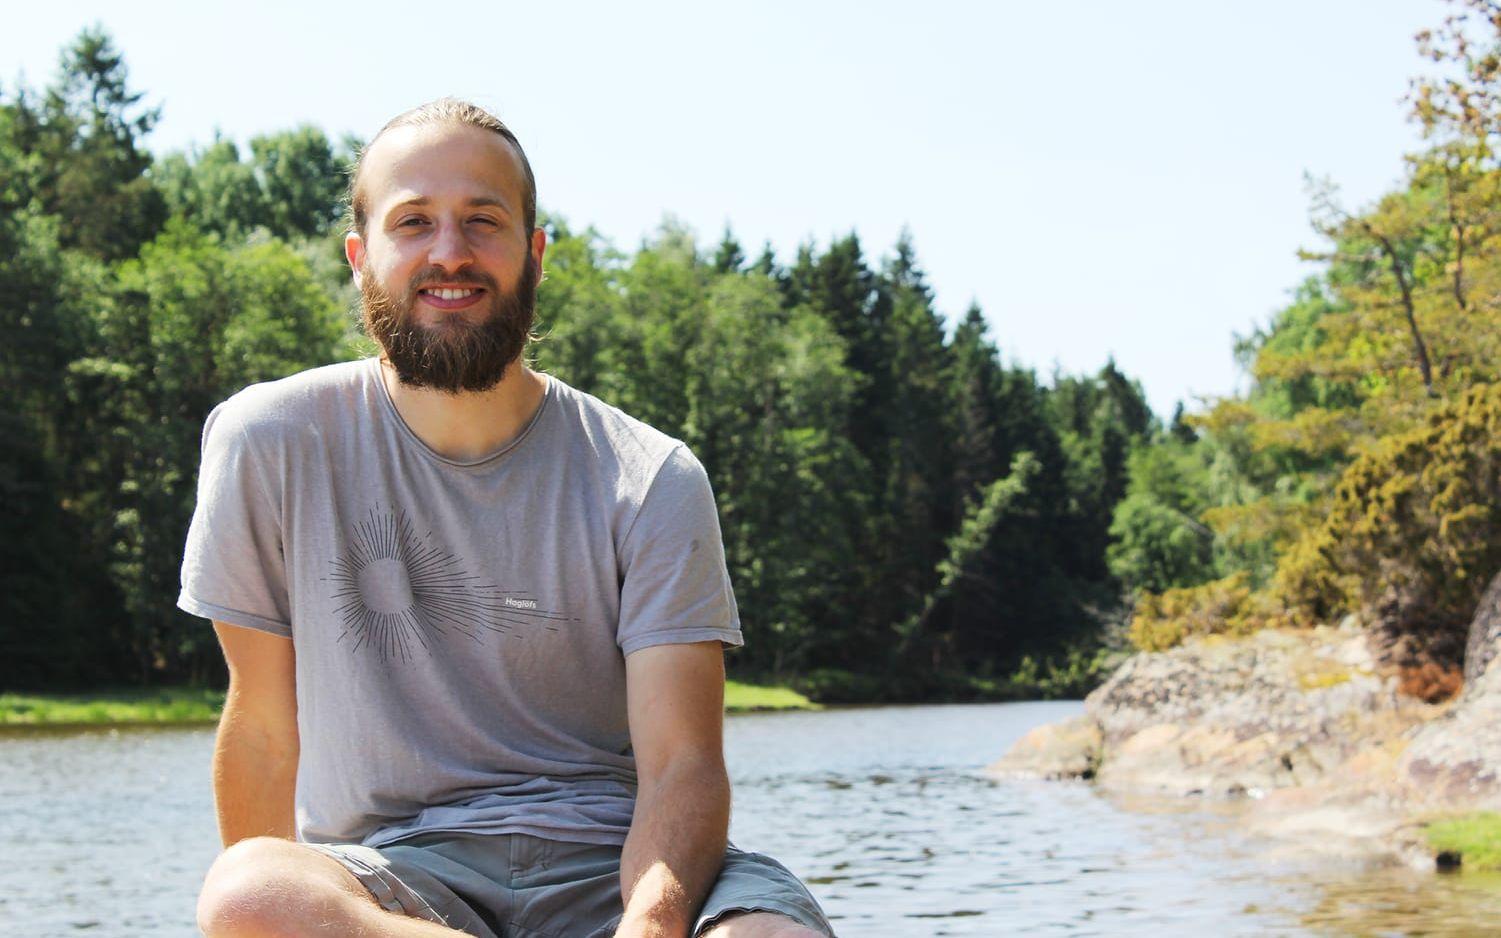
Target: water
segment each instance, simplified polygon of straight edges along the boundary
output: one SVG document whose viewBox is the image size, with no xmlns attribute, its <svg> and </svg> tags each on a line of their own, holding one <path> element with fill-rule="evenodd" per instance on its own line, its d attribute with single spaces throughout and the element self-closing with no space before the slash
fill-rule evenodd
<svg viewBox="0 0 1501 938">
<path fill-rule="evenodd" d="M 1237 834 L 1233 807 L 1183 801 L 1114 802 L 1085 784 L 997 782 L 979 771 L 1030 727 L 1078 713 L 1077 703 L 863 708 L 809 713 L 744 715 L 728 720 L 725 745 L 736 792 L 731 836 L 740 847 L 771 853 L 805 878 L 843 936 L 1144 935 L 1480 935 L 1496 933 L 1501 917 L 1501 877 L 1453 876 L 1329 866 L 1328 861 L 1291 860 Z M 210 729 L 94 731 L 0 736 L 0 936 L 191 936 L 197 887 L 218 849 L 209 785 Z"/>
</svg>

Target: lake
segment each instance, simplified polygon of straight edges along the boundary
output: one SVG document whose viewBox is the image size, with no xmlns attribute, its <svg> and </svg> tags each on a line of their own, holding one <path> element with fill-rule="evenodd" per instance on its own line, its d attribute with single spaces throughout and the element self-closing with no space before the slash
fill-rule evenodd
<svg viewBox="0 0 1501 938">
<path fill-rule="evenodd" d="M 819 712 L 739 715 L 727 719 L 725 748 L 736 793 L 731 837 L 740 847 L 772 854 L 806 879 L 843 936 L 1146 935 L 1476 935 L 1494 933 L 1501 918 L 1501 878 L 1331 865 L 1328 861 L 1291 858 L 1236 833 L 1234 805 L 1134 799 L 1128 807 L 1085 784 L 995 781 L 980 771 L 1029 728 L 1079 713 L 1076 702 L 833 709 Z M 7 733 L 0 741 L 0 936 L 192 936 L 196 889 L 218 850 L 209 783 L 212 730 L 194 728 Z"/>
</svg>

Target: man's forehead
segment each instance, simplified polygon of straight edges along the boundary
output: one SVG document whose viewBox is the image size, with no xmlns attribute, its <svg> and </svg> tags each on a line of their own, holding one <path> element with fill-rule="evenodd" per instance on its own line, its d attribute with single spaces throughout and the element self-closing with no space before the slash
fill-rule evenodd
<svg viewBox="0 0 1501 938">
<path fill-rule="evenodd" d="M 373 198 L 386 201 L 394 197 L 404 201 L 431 196 L 436 190 L 461 189 L 482 190 L 491 197 L 518 194 L 524 183 L 524 173 L 515 151 L 504 138 L 488 130 L 454 123 L 399 126 L 387 131 L 374 141 L 365 156 L 361 179 Z"/>
</svg>

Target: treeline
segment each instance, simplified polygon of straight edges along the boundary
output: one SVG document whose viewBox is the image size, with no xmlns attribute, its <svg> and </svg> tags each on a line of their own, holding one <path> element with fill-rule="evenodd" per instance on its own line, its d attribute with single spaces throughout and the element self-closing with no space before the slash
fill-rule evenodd
<svg viewBox="0 0 1501 938">
<path fill-rule="evenodd" d="M 876 267 L 866 260 L 856 235 L 836 239 L 821 253 L 805 245 L 785 268 L 767 247 L 752 261 L 729 232 L 710 250 L 699 249 L 690 233 L 669 223 L 627 261 L 589 232 L 577 233 L 553 217 L 554 242 L 538 312 L 547 337 L 535 348 L 539 366 L 686 440 L 704 461 L 718 496 L 728 557 L 749 640 L 737 666 L 772 673 L 795 673 L 824 695 L 927 695 L 999 681 L 1026 656 L 1087 657 L 1119 598 L 1104 561 L 1112 510 L 1125 491 L 1128 454 L 1152 436 L 1156 424 L 1139 388 L 1110 363 L 1092 378 L 1058 377 L 1045 387 L 1030 369 L 1003 363 L 977 307 L 971 307 L 949 336 L 907 237 Z"/>
<path fill-rule="evenodd" d="M 1308 626 L 1355 615 L 1414 678 L 1408 688 L 1433 699 L 1453 690 L 1468 618 L 1501 557 L 1501 160 L 1501 2 L 1460 0 L 1452 17 L 1418 39 L 1436 72 L 1414 81 L 1411 108 L 1426 137 L 1401 186 L 1365 208 L 1346 208 L 1330 183 L 1309 183 L 1321 268 L 1266 327 L 1236 341 L 1252 389 L 1159 425 L 1136 384 L 1110 363 L 1093 376 L 1039 375 L 1002 357 L 975 306 L 948 328 L 907 236 L 874 261 L 854 235 L 800 247 L 785 264 L 769 244 L 748 253 L 731 232 L 708 244 L 671 220 L 632 253 L 544 212 L 552 243 L 540 292 L 536 365 L 689 442 L 711 473 L 749 646 L 730 660 L 741 675 L 791 677 L 826 699 L 909 699 L 1003 694 L 1021 678 L 1043 692 L 1078 693 L 1100 676 L 1102 648 L 1126 633 L 1142 649 L 1168 648 L 1191 634 Z M 156 120 L 106 35 L 88 30 L 67 50 L 52 86 L 0 93 L 0 374 L 8 406 L 0 417 L 0 515 L 6 537 L 0 603 L 0 688 L 221 680 L 212 632 L 173 607 L 184 531 L 192 510 L 201 423 L 209 408 L 246 384 L 373 351 L 357 332 L 340 242 L 344 170 L 359 146 L 310 127 L 153 158 L 142 146 Z"/>
<path fill-rule="evenodd" d="M 1454 687 L 1468 624 L 1483 589 L 1501 567 L 1501 336 L 1501 167 L 1495 146 L 1501 127 L 1501 5 L 1491 0 L 1462 0 L 1440 27 L 1417 38 L 1435 73 L 1415 79 L 1409 103 L 1427 144 L 1408 158 L 1405 184 L 1359 211 L 1343 206 L 1332 183 L 1310 179 L 1311 219 L 1324 244 L 1307 255 L 1324 263 L 1268 327 L 1238 341 L 1238 352 L 1255 381 L 1248 395 L 1219 401 L 1187 421 L 1187 432 L 1132 454 L 1126 498 L 1116 513 L 1108 555 L 1111 570 L 1137 600 L 1132 635 L 1141 648 L 1165 648 L 1194 633 L 1308 626 L 1352 615 L 1375 633 L 1395 665 L 1428 674 L 1417 691 L 1436 698 Z"/>
<path fill-rule="evenodd" d="M 540 294 L 536 365 L 689 442 L 711 473 L 749 646 L 730 661 L 739 674 L 793 676 L 825 698 L 909 698 L 997 693 L 1017 668 L 1060 693 L 1091 681 L 1104 628 L 1121 616 L 1119 585 L 1105 563 L 1113 511 L 1127 490 L 1132 455 L 1163 434 L 1136 384 L 1109 363 L 1095 376 L 1039 376 L 1001 357 L 976 306 L 948 330 L 908 237 L 874 263 L 853 233 L 821 248 L 807 243 L 784 265 L 768 244 L 751 258 L 730 232 L 711 245 L 671 221 L 631 255 L 550 215 L 551 244 Z M 103 32 L 88 29 L 64 52 L 58 79 L 41 93 L 20 87 L 0 97 L 0 256 L 0 375 L 6 396 L 0 464 L 5 588 L 0 591 L 0 687 L 221 680 L 212 630 L 174 608 L 183 536 L 192 511 L 201 424 L 211 406 L 247 384 L 372 351 L 355 329 L 340 221 L 345 169 L 359 144 L 307 127 L 251 140 L 248 153 L 220 138 L 203 148 L 153 159 L 142 143 L 159 116 L 129 84 L 124 60 Z"/>
</svg>

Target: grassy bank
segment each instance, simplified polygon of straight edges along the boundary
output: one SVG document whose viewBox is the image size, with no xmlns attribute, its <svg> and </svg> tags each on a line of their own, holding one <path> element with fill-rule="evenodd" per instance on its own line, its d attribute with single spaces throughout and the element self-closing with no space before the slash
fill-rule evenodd
<svg viewBox="0 0 1501 938">
<path fill-rule="evenodd" d="M 1441 819 L 1427 825 L 1425 832 L 1429 845 L 1437 854 L 1448 855 L 1451 862 L 1468 871 L 1501 871 L 1501 814 L 1493 812 L 1480 812 Z"/>
<path fill-rule="evenodd" d="M 224 700 L 224 692 L 203 688 L 114 688 L 95 692 L 71 694 L 0 694 L 0 726 L 19 726 L 151 724 L 173 725 L 211 723 L 217 719 Z"/>
<path fill-rule="evenodd" d="M 749 684 L 731 680 L 726 684 L 725 699 L 725 710 L 731 713 L 757 711 L 817 709 L 817 705 L 800 693 L 788 687 Z"/>
<path fill-rule="evenodd" d="M 179 725 L 207 724 L 217 720 L 224 698 L 223 691 L 199 688 L 167 688 L 133 689 L 128 688 L 76 694 L 0 694 L 0 726 Z M 810 709 L 816 707 L 805 697 L 787 687 L 755 685 L 732 681 L 726 687 L 726 712 Z"/>
</svg>

